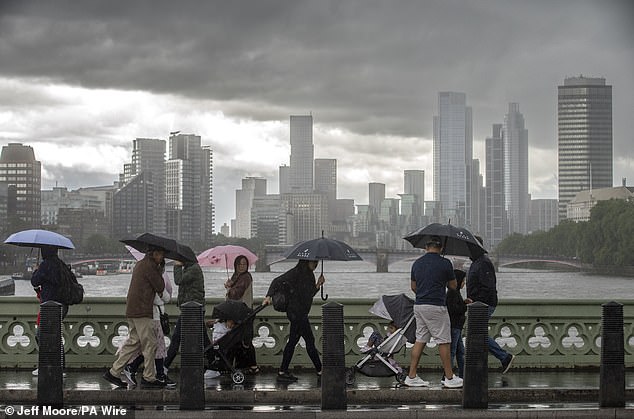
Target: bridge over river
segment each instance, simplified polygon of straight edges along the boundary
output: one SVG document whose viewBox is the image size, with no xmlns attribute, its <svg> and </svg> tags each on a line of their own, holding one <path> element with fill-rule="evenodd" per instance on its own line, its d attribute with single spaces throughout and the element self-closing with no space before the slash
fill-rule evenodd
<svg viewBox="0 0 634 419">
<path fill-rule="evenodd" d="M 388 272 L 389 265 L 402 261 L 413 261 L 422 255 L 425 251 L 416 248 L 407 250 L 356 248 L 355 251 L 360 255 L 363 260 L 376 266 L 376 272 Z M 265 251 L 258 254 L 259 259 L 257 266 L 257 271 L 269 271 L 272 264 L 285 260 L 283 254 L 290 247 L 284 246 L 266 246 Z M 461 257 L 448 256 L 452 261 L 456 265 L 462 266 L 463 263 L 469 259 Z"/>
</svg>

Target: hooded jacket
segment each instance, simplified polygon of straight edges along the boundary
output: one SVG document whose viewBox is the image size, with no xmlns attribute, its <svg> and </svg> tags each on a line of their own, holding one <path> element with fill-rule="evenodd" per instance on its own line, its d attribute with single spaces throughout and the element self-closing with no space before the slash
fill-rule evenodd
<svg viewBox="0 0 634 419">
<path fill-rule="evenodd" d="M 304 315 L 308 314 L 312 306 L 313 298 L 319 289 L 315 285 L 315 277 L 313 272 L 309 269 L 307 260 L 300 260 L 296 266 L 273 280 L 266 295 L 270 297 L 281 287 L 285 287 L 288 293 L 289 298 L 287 310 L 287 313 L 298 315 Z"/>
</svg>

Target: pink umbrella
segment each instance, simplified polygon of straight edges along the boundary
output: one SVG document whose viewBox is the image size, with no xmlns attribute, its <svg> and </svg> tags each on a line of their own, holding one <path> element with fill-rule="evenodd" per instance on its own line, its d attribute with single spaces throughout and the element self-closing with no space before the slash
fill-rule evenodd
<svg viewBox="0 0 634 419">
<path fill-rule="evenodd" d="M 137 261 L 142 260 L 145 256 L 145 254 L 135 249 L 130 246 L 126 245 L 126 248 Z M 172 292 L 173 290 L 171 282 L 167 274 L 167 272 L 163 272 L 163 277 L 165 285 L 166 290 L 170 296 L 171 297 L 172 296 Z"/>
<path fill-rule="evenodd" d="M 242 255 L 246 257 L 250 265 L 254 265 L 259 258 L 249 250 L 241 246 L 231 245 L 225 245 L 223 246 L 217 246 L 206 250 L 199 254 L 197 258 L 200 266 L 219 267 L 223 267 L 228 270 L 229 268 L 233 269 L 235 260 L 238 256 Z"/>
</svg>

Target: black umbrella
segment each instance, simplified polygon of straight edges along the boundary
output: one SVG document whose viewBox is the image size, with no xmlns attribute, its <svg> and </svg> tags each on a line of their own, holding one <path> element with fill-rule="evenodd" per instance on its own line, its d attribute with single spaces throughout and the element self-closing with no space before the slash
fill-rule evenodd
<svg viewBox="0 0 634 419">
<path fill-rule="evenodd" d="M 398 295 L 384 295 L 371 307 L 369 311 L 377 316 L 391 320 L 400 328 L 405 326 L 412 316 L 414 301 L 405 294 L 400 294 Z M 404 335 L 410 343 L 414 343 L 415 337 L 416 323 L 412 322 L 404 332 Z"/>
<path fill-rule="evenodd" d="M 347 244 L 338 240 L 325 238 L 322 230 L 322 237 L 316 239 L 300 242 L 296 244 L 282 255 L 287 259 L 321 260 L 321 272 L 323 275 L 323 260 L 350 261 L 359 261 L 363 259 Z M 321 297 L 323 301 L 327 300 L 328 294 L 324 298 L 323 287 L 321 289 Z"/>
<path fill-rule="evenodd" d="M 443 248 L 443 254 L 459 256 L 466 256 L 472 259 L 476 259 L 488 251 L 484 248 L 471 232 L 465 228 L 446 224 L 432 223 L 404 237 L 404 239 L 410 242 L 415 247 L 424 249 L 427 243 L 432 237 L 436 236 L 440 237 Z"/>
<path fill-rule="evenodd" d="M 150 233 L 145 233 L 133 239 L 122 239 L 121 242 L 143 253 L 147 253 L 151 248 L 159 248 L 165 250 L 165 258 L 186 262 L 197 262 L 194 252 L 187 246 L 177 243 L 176 240 L 170 239 Z"/>
<path fill-rule="evenodd" d="M 243 302 L 236 300 L 227 300 L 220 303 L 215 306 L 212 312 L 212 318 L 224 320 L 232 320 L 239 323 L 245 320 L 251 313 L 251 309 Z"/>
</svg>

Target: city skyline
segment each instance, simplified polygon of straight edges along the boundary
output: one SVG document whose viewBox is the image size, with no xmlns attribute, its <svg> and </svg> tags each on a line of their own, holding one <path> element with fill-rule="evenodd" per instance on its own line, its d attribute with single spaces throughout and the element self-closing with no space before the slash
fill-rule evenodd
<svg viewBox="0 0 634 419">
<path fill-rule="evenodd" d="M 313 113 L 315 158 L 337 158 L 338 198 L 354 198 L 357 204 L 368 203 L 367 184 L 384 182 L 388 199 L 402 192 L 404 170 L 425 170 L 426 197 L 432 197 L 432 117 L 437 114 L 437 94 L 441 91 L 464 92 L 473 111 L 474 158 L 478 158 L 484 175 L 484 140 L 491 135 L 491 125 L 502 122 L 509 103 L 519 103 L 529 131 L 529 192 L 535 198 L 557 198 L 557 87 L 570 76 L 604 77 L 613 88 L 614 185 L 624 177 L 634 179 L 634 151 L 631 147 L 634 118 L 629 117 L 634 106 L 632 6 L 627 2 L 458 2 L 402 2 L 398 8 L 390 4 L 299 2 L 274 1 L 263 5 L 247 3 L 193 2 L 184 7 L 161 1 L 131 5 L 104 3 L 56 5 L 36 1 L 3 4 L 0 9 L 2 67 L 0 73 L 0 145 L 17 142 L 32 146 L 42 165 L 42 188 L 49 189 L 57 183 L 71 189 L 112 183 L 130 157 L 134 138 L 166 138 L 172 130 L 195 134 L 214 149 L 216 229 L 235 215 L 234 194 L 244 176 L 261 176 L 269 180 L 269 194 L 277 191 L 279 166 L 290 163 L 288 115 Z"/>
</svg>

